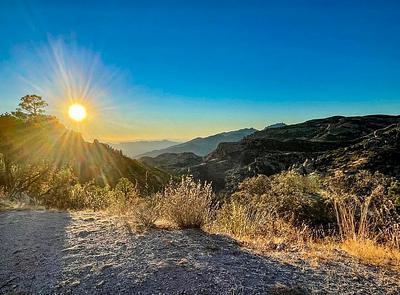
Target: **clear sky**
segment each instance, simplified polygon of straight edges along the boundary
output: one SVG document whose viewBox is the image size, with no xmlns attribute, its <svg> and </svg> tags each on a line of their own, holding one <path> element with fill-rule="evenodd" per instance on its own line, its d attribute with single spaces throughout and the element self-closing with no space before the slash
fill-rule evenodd
<svg viewBox="0 0 400 295">
<path fill-rule="evenodd" d="M 261 128 L 276 122 L 292 123 L 331 115 L 400 114 L 400 1 L 328 1 L 265 1 L 73 1 L 36 1 L 0 0 L 0 112 L 10 111 L 15 108 L 20 97 L 29 93 L 41 95 L 50 103 L 49 112 L 58 116 L 69 126 L 80 130 L 88 140 L 95 137 L 105 140 L 154 139 L 184 139 L 247 127 Z M 69 100 L 82 100 L 88 107 L 90 118 L 81 126 L 71 125 L 64 115 Z"/>
</svg>

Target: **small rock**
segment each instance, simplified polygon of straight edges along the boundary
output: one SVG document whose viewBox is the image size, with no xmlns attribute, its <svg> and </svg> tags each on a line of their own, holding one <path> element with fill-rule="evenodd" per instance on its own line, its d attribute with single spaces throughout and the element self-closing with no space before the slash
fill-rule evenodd
<svg viewBox="0 0 400 295">
<path fill-rule="evenodd" d="M 183 266 L 187 264 L 188 264 L 189 261 L 187 260 L 189 259 L 184 258 L 180 259 L 177 263 L 177 265 L 179 265 Z"/>
<path fill-rule="evenodd" d="M 104 285 L 104 280 L 101 280 L 100 282 L 95 285 L 98 287 L 100 287 Z"/>
<path fill-rule="evenodd" d="M 287 247 L 288 246 L 284 243 L 280 243 L 276 245 L 276 250 L 278 251 L 282 251 L 286 249 Z"/>
</svg>

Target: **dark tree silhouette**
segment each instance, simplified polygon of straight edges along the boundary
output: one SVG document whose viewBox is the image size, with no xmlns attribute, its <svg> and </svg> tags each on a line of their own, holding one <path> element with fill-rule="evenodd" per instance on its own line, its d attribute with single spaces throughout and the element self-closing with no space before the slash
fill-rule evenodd
<svg viewBox="0 0 400 295">
<path fill-rule="evenodd" d="M 33 95 L 26 95 L 20 99 L 19 107 L 16 110 L 15 114 L 23 114 L 28 116 L 32 116 L 43 115 L 45 112 L 45 107 L 48 106 L 47 102 L 43 100 L 41 96 Z"/>
</svg>

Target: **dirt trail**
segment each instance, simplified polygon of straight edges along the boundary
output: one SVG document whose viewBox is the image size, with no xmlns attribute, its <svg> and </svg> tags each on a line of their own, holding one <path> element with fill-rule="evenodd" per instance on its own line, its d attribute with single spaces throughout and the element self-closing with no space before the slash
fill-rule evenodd
<svg viewBox="0 0 400 295">
<path fill-rule="evenodd" d="M 143 235 L 134 234 L 116 220 L 92 213 L 75 213 L 40 211 L 9 211 L 0 213 L 0 293 L 29 293 L 52 294 L 57 293 L 88 294 L 98 293 L 163 294 L 305 294 L 309 293 L 324 294 L 400 294 L 400 278 L 398 273 L 382 273 L 376 268 L 359 264 L 348 259 L 329 262 L 315 269 L 305 261 L 292 265 L 283 263 L 273 258 L 256 255 L 240 247 L 233 241 L 225 237 L 207 234 L 194 230 L 173 231 L 155 230 Z"/>
</svg>

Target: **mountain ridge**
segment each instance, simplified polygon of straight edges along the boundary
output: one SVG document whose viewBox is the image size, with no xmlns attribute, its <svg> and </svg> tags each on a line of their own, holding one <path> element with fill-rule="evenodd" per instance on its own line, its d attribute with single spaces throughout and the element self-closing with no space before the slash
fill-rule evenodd
<svg viewBox="0 0 400 295">
<path fill-rule="evenodd" d="M 145 157 L 155 157 L 160 155 L 164 153 L 170 153 L 174 154 L 187 152 L 196 154 L 198 156 L 205 156 L 210 152 L 215 149 L 220 142 L 231 142 L 238 141 L 247 136 L 257 131 L 256 129 L 252 128 L 242 128 L 242 129 L 220 133 L 205 137 L 198 137 L 183 143 L 168 147 L 168 148 L 151 151 L 137 156 L 137 158 Z"/>
<path fill-rule="evenodd" d="M 136 141 L 127 141 L 116 143 L 107 143 L 114 148 L 122 151 L 126 155 L 132 158 L 135 158 L 140 155 L 150 151 L 160 149 L 167 148 L 174 145 L 180 144 L 182 142 L 167 140 L 140 140 Z"/>
<path fill-rule="evenodd" d="M 355 159 L 367 161 L 363 165 L 359 166 L 372 171 L 385 171 L 384 166 L 393 167 L 387 171 L 389 176 L 400 177 L 400 158 L 395 149 L 399 147 L 393 140 L 389 141 L 390 136 L 398 136 L 399 131 L 400 115 L 370 115 L 352 117 L 338 116 L 309 120 L 301 123 L 284 126 L 277 128 L 267 128 L 254 133 L 237 142 L 221 142 L 216 149 L 204 157 L 202 163 L 185 168 L 196 178 L 205 181 L 211 181 L 216 190 L 233 191 L 244 178 L 255 176 L 259 174 L 270 175 L 286 170 L 294 169 L 303 173 L 310 173 L 314 171 L 323 173 L 327 173 L 339 167 L 345 169 L 348 164 L 349 168 Z M 385 135 L 384 139 L 380 140 L 373 139 L 381 134 Z M 346 155 L 349 151 L 353 151 L 353 158 Z M 340 166 L 335 159 L 341 159 Z M 385 132 L 386 128 L 393 130 Z M 366 154 L 362 151 L 367 148 Z"/>
</svg>

